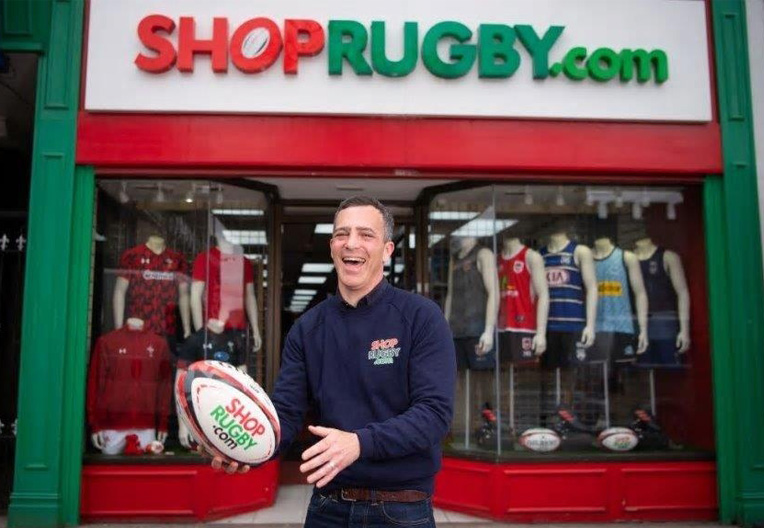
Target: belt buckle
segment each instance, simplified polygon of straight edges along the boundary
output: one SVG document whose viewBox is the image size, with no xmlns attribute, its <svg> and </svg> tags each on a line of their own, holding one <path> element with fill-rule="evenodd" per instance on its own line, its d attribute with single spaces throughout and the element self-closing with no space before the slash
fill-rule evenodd
<svg viewBox="0 0 764 528">
<path fill-rule="evenodd" d="M 341 488 L 340 491 L 340 497 L 342 500 L 354 502 L 357 500 L 353 498 L 346 497 L 346 490 L 345 488 Z"/>
</svg>

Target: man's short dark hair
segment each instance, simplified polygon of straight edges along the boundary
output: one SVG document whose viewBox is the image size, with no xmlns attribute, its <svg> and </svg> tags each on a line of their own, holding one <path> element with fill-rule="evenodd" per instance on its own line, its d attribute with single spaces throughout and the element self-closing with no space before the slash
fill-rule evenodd
<svg viewBox="0 0 764 528">
<path fill-rule="evenodd" d="M 341 211 L 352 207 L 369 206 L 373 207 L 379 211 L 383 218 L 384 228 L 384 242 L 392 240 L 394 228 L 394 219 L 391 211 L 378 200 L 370 196 L 358 195 L 349 197 L 342 201 L 335 212 L 334 219 L 335 225 L 337 216 Z"/>
</svg>

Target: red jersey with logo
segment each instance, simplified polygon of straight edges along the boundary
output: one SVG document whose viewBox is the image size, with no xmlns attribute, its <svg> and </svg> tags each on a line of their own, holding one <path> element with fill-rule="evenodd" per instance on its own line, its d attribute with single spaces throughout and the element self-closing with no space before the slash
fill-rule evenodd
<svg viewBox="0 0 764 528">
<path fill-rule="evenodd" d="M 88 422 L 93 431 L 155 428 L 166 432 L 172 392 L 172 374 L 171 357 L 165 339 L 148 330 L 132 330 L 125 326 L 99 337 L 92 353 L 89 367 L 87 397 L 87 412 Z"/>
<path fill-rule="evenodd" d="M 246 285 L 254 282 L 252 266 L 244 256 L 240 254 L 221 253 L 219 249 L 215 247 L 198 255 L 194 261 L 192 275 L 193 280 L 205 282 L 205 293 L 204 297 L 205 311 L 205 321 L 212 318 L 224 321 L 226 329 L 246 329 L 247 321 L 245 310 L 245 291 Z"/>
<path fill-rule="evenodd" d="M 527 246 L 523 248 L 509 259 L 500 254 L 497 262 L 500 290 L 500 302 L 498 322 L 498 330 L 523 331 L 536 331 L 536 303 L 531 286 L 531 276 L 526 262 Z"/>
<path fill-rule="evenodd" d="M 168 248 L 158 255 L 144 244 L 127 250 L 121 256 L 119 265 L 120 269 L 119 275 L 130 282 L 126 300 L 126 318 L 135 317 L 143 320 L 145 329 L 164 335 L 172 335 L 176 334 L 177 320 L 176 314 L 179 282 L 187 281 L 188 267 L 183 255 Z"/>
</svg>

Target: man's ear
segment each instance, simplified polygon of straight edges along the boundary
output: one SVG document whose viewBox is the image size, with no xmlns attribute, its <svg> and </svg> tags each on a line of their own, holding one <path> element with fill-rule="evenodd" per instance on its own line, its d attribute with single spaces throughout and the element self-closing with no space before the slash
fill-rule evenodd
<svg viewBox="0 0 764 528">
<path fill-rule="evenodd" d="M 386 262 L 389 258 L 390 258 L 394 251 L 395 247 L 394 243 L 391 241 L 389 241 L 385 243 L 385 249 L 384 254 Z"/>
</svg>

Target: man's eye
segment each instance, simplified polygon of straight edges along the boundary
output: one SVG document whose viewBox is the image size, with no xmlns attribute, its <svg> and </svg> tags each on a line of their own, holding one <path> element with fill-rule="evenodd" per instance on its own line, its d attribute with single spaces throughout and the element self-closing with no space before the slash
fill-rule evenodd
<svg viewBox="0 0 764 528">
<path fill-rule="evenodd" d="M 362 236 L 365 238 L 369 239 L 374 238 L 374 235 L 369 233 L 364 233 Z"/>
</svg>

